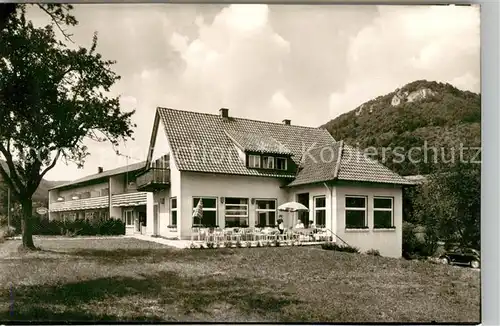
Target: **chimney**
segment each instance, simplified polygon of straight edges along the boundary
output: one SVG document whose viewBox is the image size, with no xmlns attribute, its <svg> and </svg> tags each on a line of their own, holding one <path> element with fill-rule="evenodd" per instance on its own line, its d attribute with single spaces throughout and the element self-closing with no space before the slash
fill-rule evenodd
<svg viewBox="0 0 500 326">
<path fill-rule="evenodd" d="M 228 118 L 228 113 L 229 109 L 225 108 L 220 108 L 219 113 L 220 117 L 224 118 Z"/>
<path fill-rule="evenodd" d="M 282 122 L 284 123 L 282 124 L 289 125 L 291 124 L 291 120 L 287 119 L 284 119 Z"/>
<path fill-rule="evenodd" d="M 98 174 L 102 173 L 103 171 L 103 167 L 98 167 Z"/>
</svg>

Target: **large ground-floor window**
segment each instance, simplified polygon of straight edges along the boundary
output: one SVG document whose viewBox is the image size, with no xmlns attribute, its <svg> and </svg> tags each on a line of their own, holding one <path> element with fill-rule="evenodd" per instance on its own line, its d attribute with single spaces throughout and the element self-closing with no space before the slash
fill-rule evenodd
<svg viewBox="0 0 500 326">
<path fill-rule="evenodd" d="M 194 213 L 201 200 L 201 206 L 202 212 L 201 217 L 193 217 L 193 225 L 196 226 L 214 227 L 217 226 L 217 197 L 193 197 L 193 204 L 192 202 L 193 211 Z"/>
<path fill-rule="evenodd" d="M 318 197 L 314 197 L 314 214 L 316 227 L 323 228 L 326 226 L 326 197 L 324 196 L 316 196 Z"/>
<path fill-rule="evenodd" d="M 255 201 L 256 207 L 256 223 L 258 227 L 275 226 L 276 224 L 276 199 L 258 199 Z"/>
<path fill-rule="evenodd" d="M 75 212 L 66 212 L 62 213 L 62 220 L 65 221 L 75 221 L 77 217 L 77 213 Z"/>
<path fill-rule="evenodd" d="M 367 228 L 367 200 L 366 196 L 345 196 L 345 228 Z"/>
<path fill-rule="evenodd" d="M 374 221 L 374 228 L 391 228 L 394 226 L 393 219 L 393 197 L 374 197 L 373 202 L 374 203 L 373 207 Z"/>
<path fill-rule="evenodd" d="M 248 198 L 225 198 L 225 227 L 248 227 L 249 225 L 248 202 Z"/>
</svg>

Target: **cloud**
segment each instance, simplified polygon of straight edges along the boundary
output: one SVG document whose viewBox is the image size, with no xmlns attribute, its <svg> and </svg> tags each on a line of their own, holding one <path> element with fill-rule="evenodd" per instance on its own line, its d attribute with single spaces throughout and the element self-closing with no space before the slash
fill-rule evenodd
<svg viewBox="0 0 500 326">
<path fill-rule="evenodd" d="M 379 16 L 351 38 L 347 51 L 347 64 L 349 72 L 342 90 L 332 92 L 329 100 L 331 118 L 344 113 L 377 96 L 388 93 L 409 82 L 419 79 L 424 79 L 450 83 L 462 89 L 479 92 L 480 68 L 480 28 L 479 7 L 437 6 L 378 6 Z"/>
<path fill-rule="evenodd" d="M 272 95 L 270 102 L 270 108 L 283 112 L 288 112 L 292 109 L 292 105 L 285 95 L 284 95 L 282 91 L 278 91 Z"/>
<path fill-rule="evenodd" d="M 197 95 L 186 99 L 186 107 L 199 111 L 214 110 L 219 107 L 229 107 L 233 115 L 248 116 L 254 118 L 262 118 L 261 113 L 254 108 L 268 104 L 263 101 L 269 99 L 277 89 L 283 86 L 283 62 L 290 52 L 290 45 L 282 36 L 275 32 L 269 24 L 269 9 L 267 5 L 231 5 L 222 10 L 209 25 L 199 18 L 195 19 L 199 30 L 198 37 L 189 41 L 187 36 L 174 32 L 170 39 L 170 45 L 177 51 L 184 62 L 185 68 L 180 78 L 180 93 L 191 93 Z"/>
<path fill-rule="evenodd" d="M 418 6 L 286 5 L 216 5 L 136 4 L 90 5 L 75 5 L 75 14 L 81 23 L 70 31 L 76 44 L 89 47 L 94 30 L 99 32 L 98 50 L 104 58 L 118 61 L 113 68 L 122 78 L 113 89 L 112 96 L 121 95 L 121 105 L 125 111 L 137 109 L 132 121 L 137 124 L 135 140 L 119 147 L 122 152 L 138 159 L 145 159 L 156 106 L 162 106 L 216 114 L 220 107 L 230 108 L 230 115 L 279 122 L 286 118 L 303 125 L 318 126 L 342 113 L 353 109 L 364 102 L 417 79 L 425 79 L 449 82 L 462 89 L 479 90 L 479 7 Z M 113 155 L 110 145 L 87 143 L 92 154 L 83 170 L 58 165 L 47 177 L 51 179 L 69 179 L 95 172 L 98 165 L 107 169 L 126 164 L 126 158 Z M 46 14 L 38 12 L 33 14 L 38 20 Z"/>
</svg>

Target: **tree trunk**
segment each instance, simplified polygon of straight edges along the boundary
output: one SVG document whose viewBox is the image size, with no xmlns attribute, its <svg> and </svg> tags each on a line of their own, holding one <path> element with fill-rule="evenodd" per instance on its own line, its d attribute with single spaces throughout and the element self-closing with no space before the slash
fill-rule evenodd
<svg viewBox="0 0 500 326">
<path fill-rule="evenodd" d="M 30 198 L 21 200 L 22 210 L 23 215 L 22 222 L 22 247 L 26 249 L 36 249 L 36 248 L 33 242 L 33 224 L 32 219 L 33 221 L 32 206 L 32 199 Z"/>
</svg>

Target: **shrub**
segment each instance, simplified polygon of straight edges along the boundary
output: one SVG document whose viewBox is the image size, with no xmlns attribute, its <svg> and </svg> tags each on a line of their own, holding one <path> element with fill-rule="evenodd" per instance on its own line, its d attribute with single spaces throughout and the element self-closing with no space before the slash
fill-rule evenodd
<svg viewBox="0 0 500 326">
<path fill-rule="evenodd" d="M 332 250 L 342 252 L 355 253 L 359 253 L 359 248 L 354 247 L 347 245 L 340 245 L 334 242 L 325 242 L 327 243 L 322 243 L 321 247 L 325 250 Z"/>
<path fill-rule="evenodd" d="M 335 243 L 331 242 L 326 242 L 321 244 L 322 249 L 327 250 L 334 250 L 334 245 L 336 245 Z"/>
<path fill-rule="evenodd" d="M 381 256 L 379 250 L 373 249 L 371 249 L 367 251 L 366 254 L 369 255 L 377 256 Z"/>
<path fill-rule="evenodd" d="M 341 251 L 351 253 L 358 253 L 360 252 L 359 248 L 350 246 L 348 245 L 341 245 L 340 248 L 337 249 L 337 251 Z"/>
<path fill-rule="evenodd" d="M 409 259 L 413 259 L 421 257 L 428 257 L 434 255 L 437 249 L 437 242 L 426 234 L 426 236 L 421 239 L 418 238 L 415 231 L 416 227 L 413 223 L 403 222 L 403 240 L 402 248 L 403 252 L 402 254 L 404 258 Z"/>
<path fill-rule="evenodd" d="M 77 219 L 73 221 L 67 221 L 49 220 L 46 218 L 33 217 L 33 235 L 64 235 L 68 236 L 85 235 L 91 236 L 94 235 L 121 235 L 125 234 L 125 223 L 119 219 L 95 220 L 90 221 L 82 219 Z"/>
</svg>

